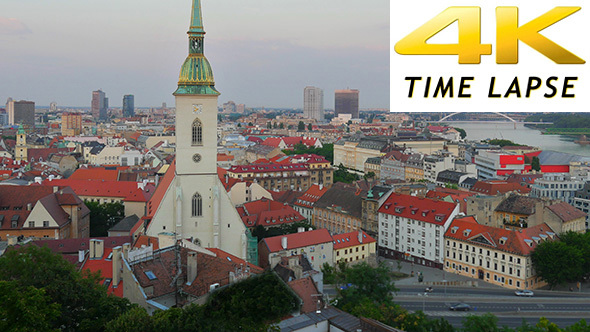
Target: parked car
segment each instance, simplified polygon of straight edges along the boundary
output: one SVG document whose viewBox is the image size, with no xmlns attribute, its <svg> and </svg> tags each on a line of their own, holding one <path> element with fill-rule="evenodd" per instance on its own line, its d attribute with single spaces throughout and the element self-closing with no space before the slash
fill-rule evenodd
<svg viewBox="0 0 590 332">
<path fill-rule="evenodd" d="M 534 296 L 534 292 L 530 290 L 519 290 L 515 291 L 515 293 L 516 296 L 521 296 L 530 297 Z"/>
<path fill-rule="evenodd" d="M 467 311 L 471 310 L 471 306 L 469 304 L 463 303 L 456 303 L 458 304 L 451 305 L 449 308 L 449 310 L 454 311 Z"/>
</svg>

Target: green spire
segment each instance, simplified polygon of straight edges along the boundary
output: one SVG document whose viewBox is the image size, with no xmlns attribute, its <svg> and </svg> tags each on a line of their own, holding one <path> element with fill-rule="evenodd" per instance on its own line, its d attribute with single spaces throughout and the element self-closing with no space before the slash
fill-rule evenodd
<svg viewBox="0 0 590 332">
<path fill-rule="evenodd" d="M 22 125 L 23 124 L 19 124 L 18 130 L 17 134 L 26 134 Z"/>
<path fill-rule="evenodd" d="M 188 33 L 191 34 L 200 34 L 204 35 L 205 33 L 203 29 L 202 17 L 200 0 L 193 0 L 191 22 L 190 28 Z"/>
<path fill-rule="evenodd" d="M 189 38 L 189 54 L 181 68 L 177 90 L 175 91 L 174 95 L 220 95 L 214 86 L 214 81 L 213 72 L 209 63 L 204 54 L 204 37 L 205 33 L 202 22 L 201 5 L 200 0 L 193 0 L 190 28 L 188 32 Z"/>
</svg>

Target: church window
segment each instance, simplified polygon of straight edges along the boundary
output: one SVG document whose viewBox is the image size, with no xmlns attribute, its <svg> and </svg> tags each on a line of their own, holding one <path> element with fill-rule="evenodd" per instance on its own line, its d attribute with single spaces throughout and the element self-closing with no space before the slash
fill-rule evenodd
<svg viewBox="0 0 590 332">
<path fill-rule="evenodd" d="M 195 193 L 192 198 L 192 215 L 193 217 L 202 216 L 202 198 L 200 194 L 199 193 Z"/>
<path fill-rule="evenodd" d="M 197 118 L 193 121 L 192 128 L 192 145 L 202 145 L 202 122 Z"/>
</svg>

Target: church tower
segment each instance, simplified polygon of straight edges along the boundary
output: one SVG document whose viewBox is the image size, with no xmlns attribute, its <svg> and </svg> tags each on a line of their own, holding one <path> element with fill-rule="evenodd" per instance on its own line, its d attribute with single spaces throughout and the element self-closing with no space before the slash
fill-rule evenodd
<svg viewBox="0 0 590 332">
<path fill-rule="evenodd" d="M 177 88 L 174 94 L 176 102 L 176 162 L 168 169 L 175 174 L 166 174 L 156 191 L 152 197 L 161 197 L 161 202 L 152 200 L 148 203 L 155 211 L 146 231 L 147 235 L 156 236 L 162 233 L 173 233 L 177 239 L 190 240 L 203 247 L 219 248 L 241 258 L 254 257 L 255 245 L 250 245 L 248 232 L 217 175 L 217 107 L 219 92 L 215 89 L 212 69 L 204 54 L 204 33 L 202 21 L 200 0 L 193 0 L 190 27 L 188 33 L 188 56 L 182 66 Z M 167 191 L 161 196 L 158 191 Z"/>
<path fill-rule="evenodd" d="M 26 134 L 22 126 L 23 125 L 19 125 L 19 129 L 18 129 L 16 137 L 15 154 L 15 161 L 24 161 L 28 160 L 28 154 L 26 142 Z"/>
</svg>

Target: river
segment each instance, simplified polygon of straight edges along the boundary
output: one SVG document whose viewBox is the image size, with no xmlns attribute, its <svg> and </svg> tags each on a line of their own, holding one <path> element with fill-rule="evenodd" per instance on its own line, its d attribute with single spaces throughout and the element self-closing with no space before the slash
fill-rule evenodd
<svg viewBox="0 0 590 332">
<path fill-rule="evenodd" d="M 467 134 L 466 140 L 479 140 L 491 138 L 506 139 L 510 140 L 516 143 L 539 147 L 543 150 L 552 150 L 586 156 L 590 156 L 590 145 L 580 145 L 572 142 L 578 138 L 574 137 L 561 135 L 544 135 L 538 130 L 528 128 L 521 124 L 516 122 L 516 129 L 514 123 L 510 122 L 503 123 L 497 122 L 491 123 L 463 121 L 448 121 L 446 125 L 464 129 Z"/>
</svg>

